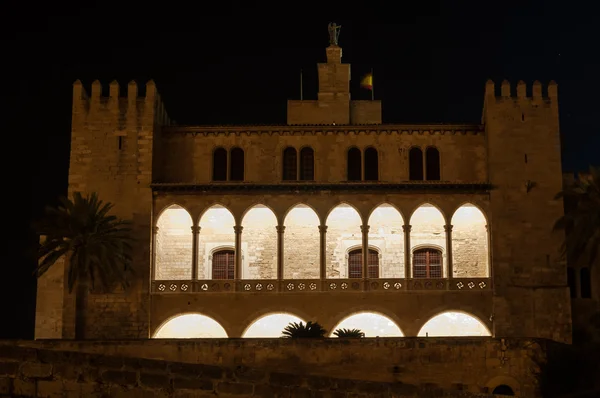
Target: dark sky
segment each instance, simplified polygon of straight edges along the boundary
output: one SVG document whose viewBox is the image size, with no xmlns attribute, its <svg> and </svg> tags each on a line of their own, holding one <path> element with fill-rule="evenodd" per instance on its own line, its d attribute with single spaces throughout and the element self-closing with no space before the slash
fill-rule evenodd
<svg viewBox="0 0 600 398">
<path fill-rule="evenodd" d="M 316 62 L 323 62 L 328 41 L 327 22 L 334 21 L 342 25 L 340 39 L 344 62 L 352 63 L 352 97 L 367 99 L 371 95 L 359 87 L 360 76 L 374 68 L 376 99 L 383 100 L 384 122 L 480 122 L 485 79 L 548 83 L 552 79 L 558 82 L 565 171 L 581 170 L 599 162 L 600 130 L 595 122 L 600 112 L 600 54 L 598 45 L 600 33 L 591 1 L 586 10 L 573 1 L 513 2 L 459 1 L 411 2 L 410 8 L 393 1 L 394 9 L 335 1 L 330 7 L 283 1 L 274 6 L 238 5 L 233 2 L 211 4 L 199 1 L 194 8 L 176 8 L 175 2 L 142 3 L 128 9 L 121 3 L 102 2 L 100 7 L 93 2 L 77 7 L 51 2 L 3 6 L 4 23 L 0 25 L 4 77 L 0 90 L 2 96 L 5 175 L 4 199 L 11 202 L 4 231 L 10 231 L 2 292 L 2 319 L 11 320 L 0 329 L 0 338 L 32 338 L 35 303 L 35 280 L 30 276 L 35 263 L 27 254 L 34 239 L 28 232 L 31 219 L 39 215 L 43 206 L 66 192 L 68 164 L 72 83 L 79 78 L 87 88 L 97 78 L 106 86 L 116 78 L 123 88 L 133 78 L 140 84 L 153 78 L 172 118 L 180 124 L 285 123 L 286 99 L 299 98 L 299 70 L 304 69 L 304 99 L 316 98 Z"/>
</svg>

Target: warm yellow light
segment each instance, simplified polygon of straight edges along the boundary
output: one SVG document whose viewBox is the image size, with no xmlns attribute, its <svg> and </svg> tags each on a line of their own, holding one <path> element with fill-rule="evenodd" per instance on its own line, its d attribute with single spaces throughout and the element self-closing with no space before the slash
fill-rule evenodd
<svg viewBox="0 0 600 398">
<path fill-rule="evenodd" d="M 470 336 L 492 336 L 487 327 L 480 321 L 474 317 L 468 314 L 459 312 L 445 312 L 430 319 L 421 329 L 418 334 L 419 337 L 437 337 Z"/>
<path fill-rule="evenodd" d="M 162 325 L 155 333 L 154 338 L 228 338 L 227 334 L 223 327 L 218 322 L 211 318 L 200 314 L 184 314 L 171 319 Z"/>
<path fill-rule="evenodd" d="M 307 323 L 300 318 L 288 313 L 275 313 L 273 314 L 266 315 L 256 320 L 247 328 L 242 337 L 247 338 L 273 338 L 282 337 L 282 333 L 285 327 L 291 322 L 300 322 Z"/>
<path fill-rule="evenodd" d="M 330 336 L 332 336 L 336 329 L 344 328 L 345 329 L 359 329 L 365 333 L 365 337 L 403 337 L 404 335 L 396 323 L 387 317 L 376 313 L 364 312 L 351 315 L 343 320 L 336 326 L 333 329 Z"/>
</svg>

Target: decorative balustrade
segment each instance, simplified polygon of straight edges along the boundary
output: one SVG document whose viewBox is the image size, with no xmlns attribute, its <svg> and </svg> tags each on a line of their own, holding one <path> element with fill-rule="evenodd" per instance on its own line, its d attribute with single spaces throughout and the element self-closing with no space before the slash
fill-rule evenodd
<svg viewBox="0 0 600 398">
<path fill-rule="evenodd" d="M 378 279 L 328 279 L 324 280 L 312 279 L 268 280 L 157 280 L 152 282 L 151 291 L 154 294 L 210 293 L 224 293 L 228 292 L 266 294 L 275 292 L 288 293 L 337 292 L 355 292 L 374 291 L 378 292 L 439 291 L 491 291 L 492 284 L 490 278 L 474 278 L 432 279 L 418 278 L 412 279 L 380 278 Z"/>
</svg>

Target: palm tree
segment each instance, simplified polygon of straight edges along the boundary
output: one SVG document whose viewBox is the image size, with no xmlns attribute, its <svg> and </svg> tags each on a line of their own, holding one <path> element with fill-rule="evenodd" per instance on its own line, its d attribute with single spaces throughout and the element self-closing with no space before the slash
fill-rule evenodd
<svg viewBox="0 0 600 398">
<path fill-rule="evenodd" d="M 564 198 L 566 208 L 565 215 L 556 221 L 553 230 L 565 230 L 566 237 L 561 247 L 563 258 L 567 259 L 571 264 L 592 267 L 599 257 L 600 247 L 600 168 L 591 166 L 589 175 L 581 175 L 561 192 L 555 198 Z"/>
<path fill-rule="evenodd" d="M 295 323 L 297 322 L 290 322 L 284 329 L 282 333 L 282 337 L 289 338 L 322 338 L 326 334 L 326 330 L 317 322 L 308 321 L 305 325 L 303 322 Z"/>
<path fill-rule="evenodd" d="M 128 286 L 128 276 L 132 271 L 130 223 L 107 213 L 113 208 L 113 204 L 99 200 L 96 192 L 83 197 L 80 192 L 75 192 L 72 200 L 61 197 L 59 206 L 46 208 L 45 215 L 36 226 L 36 232 L 45 238 L 38 248 L 38 266 L 35 272 L 38 278 L 42 275 L 60 259 L 64 257 L 67 262 L 67 282 L 69 294 L 77 284 L 75 338 L 83 338 L 83 324 L 86 308 L 85 299 L 90 288 L 94 289 L 98 280 L 103 291 L 108 291 L 118 282 L 125 288 Z"/>
<path fill-rule="evenodd" d="M 339 338 L 364 338 L 366 334 L 359 329 L 354 328 L 354 329 L 341 328 L 334 331 L 334 335 Z"/>
</svg>

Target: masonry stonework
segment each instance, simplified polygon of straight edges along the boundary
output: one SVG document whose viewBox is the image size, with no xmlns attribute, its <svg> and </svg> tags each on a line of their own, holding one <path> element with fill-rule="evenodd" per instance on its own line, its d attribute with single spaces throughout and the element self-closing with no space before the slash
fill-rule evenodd
<svg viewBox="0 0 600 398">
<path fill-rule="evenodd" d="M 551 233 L 553 223 L 562 213 L 562 202 L 552 198 L 562 188 L 557 85 L 534 83 L 531 97 L 526 97 L 524 83 L 518 82 L 514 96 L 509 83 L 485 85 L 482 123 L 458 124 L 383 124 L 380 101 L 351 101 L 349 89 L 350 66 L 341 62 L 341 47 L 327 48 L 327 62 L 319 64 L 318 101 L 288 101 L 288 124 L 277 126 L 179 126 L 170 122 L 153 81 L 146 84 L 139 96 L 137 84 L 129 83 L 127 98 L 120 98 L 118 83 L 111 83 L 108 97 L 101 96 L 101 83 L 93 82 L 90 97 L 80 81 L 74 84 L 69 192 L 98 192 L 101 199 L 115 204 L 114 214 L 133 221 L 135 278 L 131 288 L 106 294 L 90 293 L 87 298 L 86 339 L 147 339 L 167 322 L 182 314 L 202 314 L 221 324 L 228 337 L 240 337 L 257 318 L 274 313 L 288 313 L 306 320 L 317 320 L 329 330 L 355 312 L 380 313 L 396 324 L 404 336 L 417 336 L 429 319 L 448 312 L 468 314 L 495 338 L 494 347 L 510 338 L 543 338 L 565 343 L 571 340 L 570 298 L 566 282 L 566 266 L 558 257 L 561 236 Z M 36 339 L 74 337 L 74 296 L 67 293 L 60 265 L 39 280 Z M 244 151 L 244 181 L 213 181 L 213 153 L 216 147 L 239 148 Z M 314 150 L 313 180 L 283 181 L 283 150 L 290 145 L 298 149 L 307 146 Z M 435 147 L 440 153 L 439 180 L 410 180 L 409 149 Z M 424 247 L 442 252 L 443 275 L 424 278 L 412 274 L 414 251 Z M 467 369 L 459 349 L 448 355 L 442 345 L 425 356 L 414 349 L 401 358 L 412 363 L 438 358 L 450 367 Z M 212 255 L 219 249 L 231 250 L 235 257 L 235 280 L 212 280 Z M 360 181 L 348 181 L 348 149 L 358 147 L 361 155 Z M 348 279 L 348 253 L 354 249 L 362 250 L 363 270 L 360 278 Z M 378 252 L 379 278 L 364 274 L 367 249 Z M 366 148 L 376 148 L 377 178 L 367 181 Z M 501 357 L 484 356 L 482 347 L 467 352 L 481 352 L 477 360 L 502 365 Z M 529 383 L 526 369 L 519 367 L 512 376 L 523 385 Z M 466 371 L 446 383 L 460 383 L 472 376 Z M 482 389 L 485 383 L 482 377 L 468 382 Z M 419 383 L 431 382 L 420 376 Z"/>
</svg>

